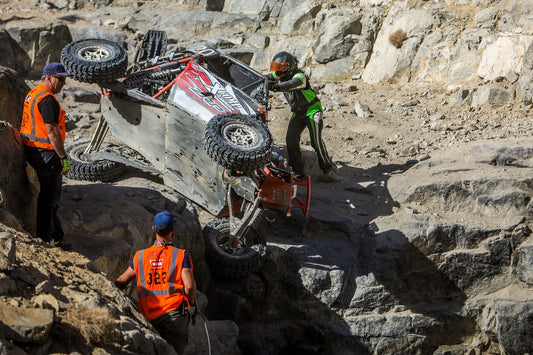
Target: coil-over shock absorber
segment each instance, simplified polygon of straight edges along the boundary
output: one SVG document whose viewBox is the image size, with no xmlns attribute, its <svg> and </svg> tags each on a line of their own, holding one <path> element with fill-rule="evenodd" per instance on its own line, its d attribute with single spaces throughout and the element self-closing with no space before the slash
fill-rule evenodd
<svg viewBox="0 0 533 355">
<path fill-rule="evenodd" d="M 148 71 L 141 71 L 131 74 L 123 80 L 124 84 L 132 88 L 137 88 L 153 96 L 160 88 L 168 83 L 175 78 L 175 76 L 181 72 L 181 67 L 177 68 L 169 69 L 161 69 L 159 68 Z"/>
</svg>

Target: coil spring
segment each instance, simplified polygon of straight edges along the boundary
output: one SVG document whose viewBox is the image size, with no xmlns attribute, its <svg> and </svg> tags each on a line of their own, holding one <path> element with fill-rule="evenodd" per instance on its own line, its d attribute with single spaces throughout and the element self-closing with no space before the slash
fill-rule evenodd
<svg viewBox="0 0 533 355">
<path fill-rule="evenodd" d="M 172 80 L 175 74 L 169 69 L 163 70 L 156 72 L 142 72 L 131 76 L 124 80 L 124 82 L 127 86 L 134 87 L 138 87 L 144 84 L 148 81 L 159 80 Z"/>
</svg>

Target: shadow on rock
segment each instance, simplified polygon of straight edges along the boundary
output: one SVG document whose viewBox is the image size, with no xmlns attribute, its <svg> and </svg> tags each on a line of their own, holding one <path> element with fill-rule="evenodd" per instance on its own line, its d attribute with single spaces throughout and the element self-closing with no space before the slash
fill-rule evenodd
<svg viewBox="0 0 533 355">
<path fill-rule="evenodd" d="M 412 163 L 400 165 L 379 165 L 368 170 L 345 167 L 339 170 L 343 182 L 331 184 L 314 183 L 310 214 L 306 217 L 297 210 L 288 218 L 283 210 L 266 210 L 263 223 L 258 227 L 269 243 L 267 263 L 260 273 L 235 281 L 215 279 L 208 292 L 210 301 L 207 312 L 210 319 L 232 319 L 240 326 L 240 347 L 244 354 L 326 354 L 341 353 L 352 354 L 433 351 L 441 344 L 455 344 L 474 332 L 475 321 L 459 314 L 466 297 L 456 284 L 440 271 L 433 260 L 420 251 L 398 230 L 379 231 L 372 221 L 377 218 L 392 215 L 397 204 L 390 196 L 387 185 L 390 175 L 406 171 Z"/>
<path fill-rule="evenodd" d="M 160 186 L 155 187 L 140 179 L 135 179 L 113 184 L 92 183 L 67 180 L 63 190 L 59 214 L 62 222 L 66 240 L 73 244 L 73 251 L 79 252 L 93 261 L 96 266 L 113 280 L 126 269 L 136 251 L 150 246 L 153 242 L 152 221 L 155 214 L 163 210 L 172 211 L 177 217 L 177 227 L 174 236 L 175 245 L 188 250 L 194 262 L 196 279 L 199 287 L 203 287 L 209 274 L 204 258 L 204 247 L 200 224 L 195 211 L 186 201 L 173 191 Z"/>
</svg>

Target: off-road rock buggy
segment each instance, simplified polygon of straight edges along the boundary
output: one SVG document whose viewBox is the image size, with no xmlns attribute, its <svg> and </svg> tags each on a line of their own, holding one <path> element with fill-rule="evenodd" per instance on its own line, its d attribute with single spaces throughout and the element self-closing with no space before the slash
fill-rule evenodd
<svg viewBox="0 0 533 355">
<path fill-rule="evenodd" d="M 299 208 L 307 215 L 310 196 L 310 179 L 296 180 L 293 174 L 273 158 L 273 140 L 267 127 L 268 95 L 265 76 L 236 59 L 211 48 L 178 49 L 168 50 L 166 32 L 149 31 L 138 48 L 132 64 L 128 67 L 127 51 L 116 43 L 101 39 L 86 39 L 73 42 L 63 48 L 61 62 L 77 81 L 99 84 L 103 93 L 101 104 L 102 116 L 90 141 L 73 143 L 68 149 L 72 167 L 68 177 L 80 180 L 113 180 L 119 176 L 126 165 L 161 173 L 165 184 L 217 217 L 204 227 L 206 258 L 213 272 L 231 278 L 237 278 L 256 271 L 262 266 L 266 252 L 266 241 L 254 228 L 264 208 L 286 208 L 289 215 L 292 208 Z M 115 137 L 125 144 L 127 149 L 109 146 L 104 140 L 109 128 Z M 297 196 L 297 185 L 306 186 L 305 202 Z"/>
</svg>

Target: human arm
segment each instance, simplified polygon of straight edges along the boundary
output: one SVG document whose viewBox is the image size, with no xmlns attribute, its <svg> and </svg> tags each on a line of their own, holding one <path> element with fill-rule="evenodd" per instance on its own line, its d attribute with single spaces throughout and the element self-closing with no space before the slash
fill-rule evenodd
<svg viewBox="0 0 533 355">
<path fill-rule="evenodd" d="M 183 268 L 181 274 L 182 282 L 183 280 L 184 290 L 185 294 L 189 302 L 190 306 L 196 306 L 195 302 L 196 284 L 194 277 L 192 268 Z"/>
<path fill-rule="evenodd" d="M 282 91 L 280 92 L 295 90 L 303 89 L 306 87 L 307 83 L 307 79 L 304 74 L 298 73 L 292 78 L 293 79 L 287 81 L 283 81 L 276 83 L 271 86 L 271 90 L 274 91 Z"/>
<path fill-rule="evenodd" d="M 56 99 L 51 95 L 49 95 L 42 100 L 38 105 L 38 109 L 42 116 L 49 139 L 51 144 L 54 148 L 59 157 L 65 157 L 66 153 L 64 147 L 63 140 L 58 125 L 59 121 L 59 117 L 61 109 Z"/>
<path fill-rule="evenodd" d="M 56 154 L 60 157 L 63 168 L 61 172 L 62 175 L 66 175 L 70 171 L 71 165 L 67 155 L 65 151 L 63 142 L 57 123 L 45 123 L 45 125 L 50 142 L 54 148 Z"/>
<path fill-rule="evenodd" d="M 58 155 L 60 158 L 66 157 L 66 153 L 64 147 L 63 141 L 60 133 L 59 128 L 57 123 L 45 123 L 46 130 L 51 144 Z"/>
<path fill-rule="evenodd" d="M 115 281 L 115 285 L 120 289 L 122 289 L 126 288 L 131 281 L 136 278 L 136 274 L 134 269 L 132 269 L 130 265 L 123 274 L 118 277 Z"/>
</svg>

